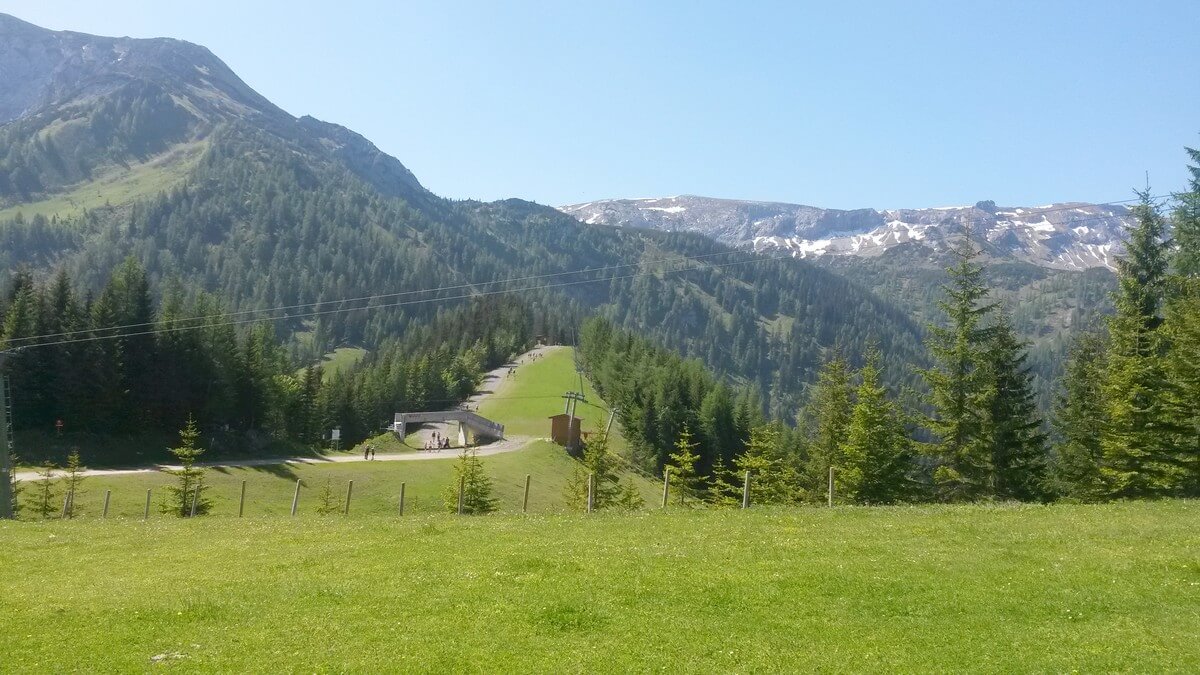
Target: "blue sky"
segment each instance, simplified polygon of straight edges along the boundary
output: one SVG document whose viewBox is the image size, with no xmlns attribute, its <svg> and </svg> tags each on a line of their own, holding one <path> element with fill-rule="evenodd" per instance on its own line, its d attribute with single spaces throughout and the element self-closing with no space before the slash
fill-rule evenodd
<svg viewBox="0 0 1200 675">
<path fill-rule="evenodd" d="M 1200 146 L 1200 4 L 1197 0 L 1130 2 L 688 2 L 226 2 L 8 0 L 0 10 L 49 28 L 115 35 L 176 37 L 209 46 L 253 87 L 293 114 L 309 114 L 357 130 L 406 164 L 428 188 L 448 197 L 492 199 L 515 196 L 555 205 L 605 198 L 689 194 L 796 202 L 831 207 L 908 207 L 965 204 L 988 198 L 1010 205 L 1126 199 L 1148 171 L 1156 193 L 1184 186 L 1184 145 Z"/>
</svg>

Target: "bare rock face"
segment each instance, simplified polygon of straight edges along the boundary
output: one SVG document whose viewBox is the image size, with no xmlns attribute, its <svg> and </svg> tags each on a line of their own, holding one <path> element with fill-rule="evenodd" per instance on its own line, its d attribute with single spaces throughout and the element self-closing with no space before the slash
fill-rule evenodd
<svg viewBox="0 0 1200 675">
<path fill-rule="evenodd" d="M 61 107 L 72 102 L 105 96 L 133 82 L 153 83 L 207 114 L 244 116 L 255 114 L 277 116 L 286 114 L 244 83 L 227 66 L 204 47 L 173 39 L 142 39 L 101 37 L 66 31 L 50 31 L 0 13 L 0 123 L 24 117 L 46 108 Z"/>
<path fill-rule="evenodd" d="M 875 210 L 871 209 L 841 210 L 782 203 L 715 199 L 688 195 L 664 198 L 604 200 L 560 207 L 562 211 L 585 223 L 702 233 L 729 245 L 788 251 L 801 258 L 828 255 L 872 256 L 908 242 L 918 242 L 939 250 L 948 238 L 966 228 L 979 240 L 985 240 L 993 253 L 1046 267 L 1063 269 L 1114 268 L 1117 256 L 1123 251 L 1124 231 L 1132 222 L 1129 210 L 1121 206 L 1068 203 L 1031 207 L 1003 207 L 986 200 L 971 206 L 918 209 Z"/>
</svg>

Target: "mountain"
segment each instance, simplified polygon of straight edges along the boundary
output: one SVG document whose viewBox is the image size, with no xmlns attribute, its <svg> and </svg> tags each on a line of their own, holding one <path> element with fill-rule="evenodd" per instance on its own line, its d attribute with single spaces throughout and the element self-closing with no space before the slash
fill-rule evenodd
<svg viewBox="0 0 1200 675">
<path fill-rule="evenodd" d="M 967 227 L 978 241 L 986 242 L 992 254 L 1049 268 L 1079 270 L 1095 267 L 1112 267 L 1123 248 L 1123 231 L 1131 221 L 1130 211 L 1122 206 L 1066 203 L 1032 207 L 999 207 L 987 200 L 971 206 L 877 211 L 873 209 L 841 210 L 783 203 L 718 199 L 686 195 L 677 197 L 604 200 L 560 207 L 562 211 L 585 223 L 660 230 L 696 232 L 733 246 L 787 251 L 802 259 L 839 255 L 874 256 L 907 242 L 921 242 L 936 250 L 943 249 L 946 239 Z"/>
<path fill-rule="evenodd" d="M 347 168 L 382 191 L 398 196 L 421 197 L 424 190 L 410 171 L 362 137 L 342 127 L 306 117 L 296 119 L 254 91 L 206 48 L 179 40 L 112 38 L 44 29 L 0 13 L 0 125 L 0 205 L 11 205 L 70 191 L 70 187 L 98 180 L 133 188 L 126 196 L 134 199 L 165 186 L 136 180 L 136 172 L 148 165 L 163 168 L 194 159 L 212 132 L 232 122 L 243 122 L 294 142 L 310 154 L 333 156 Z"/>
<path fill-rule="evenodd" d="M 98 294 L 112 273 L 132 256 L 146 271 L 156 293 L 194 299 L 209 294 L 232 312 L 288 307 L 272 324 L 300 365 L 341 344 L 376 348 L 435 322 L 442 313 L 469 302 L 465 295 L 511 291 L 536 313 L 539 331 L 568 340 L 581 317 L 596 313 L 707 365 L 757 392 L 761 401 L 786 414 L 795 408 L 828 347 L 841 346 L 853 359 L 874 339 L 885 350 L 892 382 L 911 382 L 911 364 L 924 362 L 920 327 L 896 307 L 857 285 L 805 261 L 756 256 L 697 235 L 583 225 L 557 210 L 517 199 L 488 203 L 446 200 L 425 190 L 405 166 L 350 130 L 306 117 L 294 117 L 257 94 L 205 48 L 172 39 L 138 40 L 49 31 L 0 14 L 0 96 L 6 121 L 0 125 L 0 282 L 66 270 L 85 295 Z"/>
</svg>

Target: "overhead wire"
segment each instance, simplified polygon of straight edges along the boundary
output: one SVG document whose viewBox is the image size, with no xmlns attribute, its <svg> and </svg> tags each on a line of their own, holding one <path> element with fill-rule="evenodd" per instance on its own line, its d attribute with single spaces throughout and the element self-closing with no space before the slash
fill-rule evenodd
<svg viewBox="0 0 1200 675">
<path fill-rule="evenodd" d="M 699 255 L 662 258 L 612 265 L 496 280 L 370 295 L 336 300 L 327 300 L 268 308 L 172 319 L 172 325 L 163 327 L 157 321 L 10 338 L 5 345 L 10 351 L 27 348 L 63 345 L 240 325 L 265 321 L 293 320 L 358 311 L 363 311 L 542 290 L 661 274 L 667 274 L 794 258 L 794 252 L 788 248 L 786 255 L 764 256 L 740 247 Z M 336 304 L 367 302 L 427 293 L 438 293 L 469 288 L 560 277 L 577 274 L 604 273 L 616 270 L 654 264 L 671 264 L 704 260 L 709 258 L 748 252 L 756 257 L 750 259 L 675 270 L 651 270 L 634 274 L 593 278 L 536 286 L 480 291 L 445 297 L 424 298 L 416 300 L 290 313 L 294 309 Z M 1036 208 L 1020 209 L 1035 215 L 1079 209 L 1080 202 L 1053 208 Z M 1067 221 L 1064 225 L 1099 220 L 1106 220 L 1120 216 L 1096 214 Z M 1140 198 L 1085 204 L 1091 206 L 1119 205 L 1139 201 Z M 259 316 L 227 321 L 218 320 L 251 315 L 273 314 L 286 311 L 282 316 Z M 120 332 L 151 326 L 156 328 L 144 331 Z M 1172 195 L 1153 195 L 1150 200 L 1165 199 Z M 47 341 L 53 338 L 68 338 L 81 335 L 85 337 Z M 982 221 L 964 221 L 964 225 Z M 176 325 L 180 323 L 196 325 Z"/>
</svg>

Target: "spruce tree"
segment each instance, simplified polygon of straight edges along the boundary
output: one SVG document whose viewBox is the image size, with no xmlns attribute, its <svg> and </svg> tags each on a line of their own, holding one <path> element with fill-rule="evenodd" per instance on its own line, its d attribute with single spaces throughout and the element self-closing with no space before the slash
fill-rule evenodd
<svg viewBox="0 0 1200 675">
<path fill-rule="evenodd" d="M 888 397 L 886 389 L 881 382 L 880 352 L 872 348 L 860 373 L 860 381 L 843 451 L 845 463 L 835 476 L 835 482 L 840 500 L 864 504 L 888 504 L 908 500 L 914 493 L 912 443 L 907 434 L 902 416 L 896 406 Z"/>
<path fill-rule="evenodd" d="M 495 511 L 499 503 L 492 495 L 493 489 L 491 479 L 486 473 L 475 449 L 464 447 L 461 452 L 454 467 L 454 480 L 443 493 L 443 500 L 446 507 L 450 512 L 458 512 L 459 493 L 460 483 L 463 489 L 463 514 L 486 514 Z"/>
<path fill-rule="evenodd" d="M 175 477 L 175 484 L 165 486 L 167 493 L 167 499 L 161 506 L 162 512 L 180 517 L 189 517 L 192 512 L 192 506 L 194 501 L 196 515 L 206 514 L 211 508 L 211 501 L 203 494 L 209 487 L 203 484 L 204 469 L 196 466 L 197 459 L 205 452 L 198 445 L 200 434 L 194 418 L 190 415 L 185 426 L 180 432 L 180 446 L 169 450 L 180 464 L 180 469 L 169 469 L 164 472 Z"/>
<path fill-rule="evenodd" d="M 937 439 L 932 449 L 938 464 L 934 472 L 934 488 L 940 498 L 949 501 L 976 499 L 987 495 L 991 485 L 992 467 L 985 432 L 985 404 L 989 393 L 988 360 L 991 331 L 983 322 L 996 305 L 986 302 L 988 294 L 980 265 L 974 262 L 978 252 L 965 236 L 951 251 L 957 261 L 948 270 L 949 282 L 941 287 L 945 296 L 938 304 L 947 317 L 949 326 L 929 325 L 928 347 L 935 361 L 934 367 L 922 371 L 929 390 L 928 403 L 933 412 L 926 422 Z"/>
<path fill-rule="evenodd" d="M 1178 203 L 1172 217 L 1173 237 L 1176 248 L 1172 261 L 1172 266 L 1177 273 L 1185 277 L 1200 277 L 1200 149 L 1186 148 L 1187 153 L 1194 164 L 1187 166 L 1190 174 L 1189 191 L 1176 195 Z"/>
<path fill-rule="evenodd" d="M 989 379 L 985 404 L 985 431 L 993 474 L 991 493 L 995 498 L 1007 500 L 1032 501 L 1044 499 L 1047 494 L 1047 469 L 1046 438 L 1038 412 L 1031 371 L 1027 364 L 1026 344 L 1018 339 L 1007 312 L 1002 312 L 992 329 L 986 365 Z"/>
<path fill-rule="evenodd" d="M 74 506 L 76 498 L 82 493 L 82 484 L 85 479 L 84 474 L 88 468 L 82 464 L 78 448 L 72 448 L 68 455 L 67 462 L 64 469 L 63 487 L 70 500 L 70 507 L 67 513 L 68 517 L 73 517 L 77 513 Z"/>
<path fill-rule="evenodd" d="M 692 442 L 692 436 L 686 424 L 682 427 L 675 445 L 675 451 L 669 455 L 669 461 L 664 470 L 670 472 L 670 483 L 680 505 L 687 505 L 689 497 L 694 501 L 698 500 L 703 492 L 704 484 L 703 478 L 699 475 L 696 466 L 699 458 L 694 449 L 698 446 Z"/>
<path fill-rule="evenodd" d="M 737 498 L 740 504 L 745 473 L 750 471 L 750 500 L 752 505 L 781 505 L 794 504 L 801 499 L 799 473 L 783 452 L 780 427 L 775 424 L 764 424 L 751 428 L 750 438 L 743 453 L 735 459 L 733 475 Z"/>
<path fill-rule="evenodd" d="M 1103 461 L 1101 472 L 1109 496 L 1116 498 L 1154 497 L 1168 494 L 1180 479 L 1178 467 L 1173 462 L 1169 424 L 1165 409 L 1167 384 L 1160 310 L 1166 284 L 1167 248 L 1164 239 L 1165 223 L 1152 204 L 1148 193 L 1141 193 L 1141 203 L 1133 209 L 1137 224 L 1130 234 L 1126 255 L 1120 260 L 1118 268 L 1118 289 L 1114 298 L 1115 314 L 1109 318 L 1109 345 L 1104 392 L 1106 422 L 1102 439 Z"/>
<path fill-rule="evenodd" d="M 845 463 L 842 453 L 852 412 L 852 390 L 848 364 L 839 352 L 835 351 L 829 355 L 818 376 L 818 380 L 812 391 L 805 415 L 810 425 L 811 435 L 808 446 L 808 459 L 805 469 L 809 499 L 819 501 L 824 493 L 830 467 L 835 467 L 835 472 L 840 470 Z"/>
<path fill-rule="evenodd" d="M 1164 412 L 1170 417 L 1173 437 L 1171 452 L 1176 469 L 1181 473 L 1178 490 L 1183 496 L 1200 497 L 1200 278 L 1179 279 L 1179 291 L 1168 303 L 1163 328 L 1170 346 L 1166 356 L 1168 385 Z"/>
<path fill-rule="evenodd" d="M 593 508 L 597 510 L 618 505 L 621 489 L 615 458 L 609 453 L 607 440 L 602 433 L 594 433 L 587 441 L 581 461 L 577 464 L 568 480 L 565 497 L 569 507 L 578 510 L 587 510 L 588 480 L 591 474 L 593 482 Z"/>
<path fill-rule="evenodd" d="M 1100 471 L 1102 456 L 1101 438 L 1106 418 L 1106 405 L 1104 400 L 1105 354 L 1105 340 L 1097 333 L 1086 333 L 1077 338 L 1071 349 L 1062 382 L 1062 390 L 1056 401 L 1053 423 L 1059 439 L 1051 475 L 1053 491 L 1057 496 L 1075 501 L 1092 502 L 1103 500 L 1105 493 Z"/>
<path fill-rule="evenodd" d="M 44 519 L 52 516 L 55 512 L 56 488 L 54 481 L 54 472 L 56 468 L 53 462 L 45 460 L 38 470 L 38 479 L 36 483 L 37 492 L 35 505 L 37 514 Z"/>
</svg>

